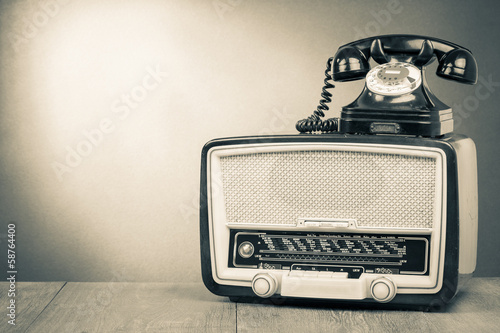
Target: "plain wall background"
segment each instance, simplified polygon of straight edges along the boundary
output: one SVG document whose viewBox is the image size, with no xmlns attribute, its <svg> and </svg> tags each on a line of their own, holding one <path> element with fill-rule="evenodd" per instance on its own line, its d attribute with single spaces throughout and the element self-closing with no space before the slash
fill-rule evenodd
<svg viewBox="0 0 500 333">
<path fill-rule="evenodd" d="M 496 1 L 421 1 L 399 0 L 361 1 L 247 1 L 232 0 L 180 1 L 50 0 L 46 1 L 0 1 L 0 253 L 6 253 L 7 223 L 16 222 L 18 280 L 28 281 L 64 280 L 69 281 L 200 281 L 198 221 L 200 150 L 209 139 L 230 136 L 295 133 L 294 122 L 311 114 L 320 99 L 326 61 L 342 44 L 373 35 L 393 33 L 422 34 L 447 40 L 471 49 L 477 60 L 482 84 L 469 86 L 436 78 L 434 63 L 426 73 L 432 91 L 455 110 L 456 131 L 472 137 L 477 144 L 479 177 L 479 240 L 477 276 L 500 276 L 500 270 L 499 177 L 499 128 L 500 78 L 498 37 L 500 32 L 499 5 Z M 340 108 L 356 98 L 364 82 L 337 83 L 329 116 L 336 116 Z M 79 149 L 84 156 L 68 156 Z M 107 131 L 101 137 L 94 129 Z M 3 268 L 7 259 L 0 256 Z"/>
</svg>

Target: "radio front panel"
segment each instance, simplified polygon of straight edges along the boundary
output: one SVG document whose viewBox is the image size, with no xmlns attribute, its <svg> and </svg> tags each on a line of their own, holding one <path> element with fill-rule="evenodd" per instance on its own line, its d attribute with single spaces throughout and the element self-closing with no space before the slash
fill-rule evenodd
<svg viewBox="0 0 500 333">
<path fill-rule="evenodd" d="M 440 287 L 438 276 L 442 271 L 443 261 L 428 254 L 442 252 L 443 202 L 444 161 L 441 152 L 433 148 L 344 144 L 301 144 L 239 145 L 212 149 L 209 155 L 210 210 L 212 233 L 213 274 L 216 281 L 230 285 L 250 284 L 256 270 L 272 270 L 279 275 L 287 274 L 295 269 L 323 270 L 345 272 L 349 270 L 348 278 L 363 274 L 375 278 L 377 274 L 406 275 L 416 278 L 411 284 L 419 285 L 418 293 L 432 292 Z M 243 259 L 238 252 L 242 244 L 251 244 L 254 248 L 251 256 Z M 400 292 L 408 292 L 402 282 Z"/>
</svg>

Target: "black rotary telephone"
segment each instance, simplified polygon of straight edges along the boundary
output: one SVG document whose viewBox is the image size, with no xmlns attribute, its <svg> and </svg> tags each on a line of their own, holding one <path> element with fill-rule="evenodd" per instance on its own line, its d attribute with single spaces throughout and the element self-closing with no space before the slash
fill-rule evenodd
<svg viewBox="0 0 500 333">
<path fill-rule="evenodd" d="M 425 67 L 436 58 L 439 63 L 436 74 L 443 78 L 473 85 L 477 82 L 477 64 L 470 51 L 460 46 L 443 40 L 418 35 L 384 35 L 360 40 L 341 46 L 334 57 L 328 60 L 325 75 L 325 84 L 319 106 L 310 117 L 297 122 L 296 127 L 300 133 L 317 132 L 334 132 L 368 134 L 397 134 L 436 137 L 453 131 L 453 120 L 451 108 L 439 100 L 428 88 L 423 74 Z M 357 80 L 366 78 L 365 87 L 356 100 L 342 108 L 340 119 L 334 118 L 323 120 L 324 114 L 329 108 L 327 103 L 331 102 L 332 95 L 327 89 L 335 87 L 329 80 L 340 82 Z M 370 57 L 380 65 L 370 69 L 368 61 Z"/>
</svg>

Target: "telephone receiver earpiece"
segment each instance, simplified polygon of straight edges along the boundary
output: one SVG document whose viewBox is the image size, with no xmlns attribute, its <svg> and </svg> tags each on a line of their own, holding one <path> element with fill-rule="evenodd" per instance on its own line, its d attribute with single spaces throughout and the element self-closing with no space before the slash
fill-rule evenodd
<svg viewBox="0 0 500 333">
<path fill-rule="evenodd" d="M 340 82 L 357 80 L 365 78 L 370 69 L 370 66 L 368 62 L 367 58 L 363 52 L 359 49 L 355 47 L 346 47 L 339 50 L 335 56 L 333 63 L 332 76 L 334 81 Z"/>
<path fill-rule="evenodd" d="M 477 65 L 475 59 L 469 51 L 464 49 L 455 49 L 445 54 L 439 63 L 436 73 L 439 76 L 446 79 L 453 80 L 468 84 L 473 84 L 477 83 L 478 76 L 477 69 Z"/>
</svg>

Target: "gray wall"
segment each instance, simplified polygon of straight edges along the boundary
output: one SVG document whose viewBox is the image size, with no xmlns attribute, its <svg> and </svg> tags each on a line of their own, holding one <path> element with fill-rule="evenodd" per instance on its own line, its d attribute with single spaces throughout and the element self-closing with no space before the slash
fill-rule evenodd
<svg viewBox="0 0 500 333">
<path fill-rule="evenodd" d="M 200 151 L 206 141 L 219 137 L 274 133 L 295 133 L 294 122 L 312 113 L 319 99 L 326 61 L 340 45 L 365 36 L 392 33 L 422 34 L 455 42 L 472 50 L 478 61 L 481 85 L 469 86 L 439 79 L 433 73 L 435 65 L 426 73 L 433 93 L 456 109 L 457 132 L 468 134 L 477 143 L 479 174 L 479 243 L 477 276 L 500 276 L 499 241 L 500 227 L 498 134 L 500 78 L 498 38 L 500 34 L 499 5 L 494 1 L 415 1 L 405 0 L 353 1 L 157 1 L 56 1 L 50 0 L 44 9 L 40 1 L 0 1 L 0 247 L 5 250 L 7 225 L 11 220 L 17 224 L 18 278 L 22 280 L 108 281 L 117 279 L 135 281 L 199 281 L 198 206 Z M 359 95 L 363 82 L 337 83 L 331 115 Z"/>
</svg>

